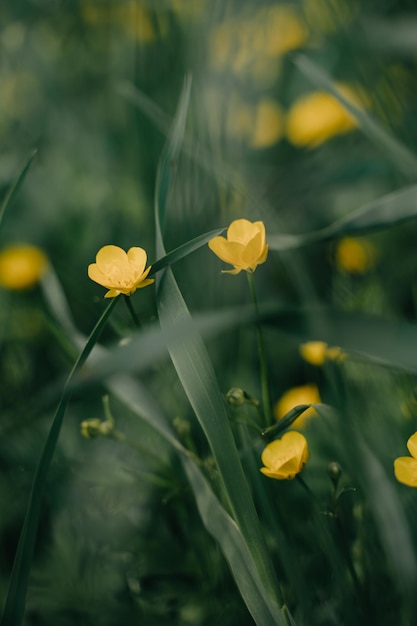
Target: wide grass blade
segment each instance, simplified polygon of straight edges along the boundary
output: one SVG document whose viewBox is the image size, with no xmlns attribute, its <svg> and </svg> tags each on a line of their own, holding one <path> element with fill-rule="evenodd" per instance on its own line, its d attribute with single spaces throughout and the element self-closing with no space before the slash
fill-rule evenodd
<svg viewBox="0 0 417 626">
<path fill-rule="evenodd" d="M 2 224 L 3 219 L 7 211 L 11 206 L 17 195 L 24 181 L 33 160 L 37 153 L 37 150 L 33 150 L 28 157 L 27 157 L 23 166 L 19 173 L 9 188 L 3 201 L 0 207 L 0 229 Z"/>
<path fill-rule="evenodd" d="M 231 511 L 255 563 L 263 586 L 270 600 L 275 607 L 275 624 L 285 624 L 285 620 L 280 608 L 282 604 L 278 582 L 264 540 L 252 497 L 241 463 L 230 425 L 227 409 L 211 362 L 200 335 L 196 328 L 170 268 L 167 268 L 157 280 L 157 304 L 161 327 L 167 335 L 169 352 L 176 371 L 192 407 L 206 436 L 221 476 L 224 489 Z M 186 82 L 178 108 L 171 136 L 162 155 L 158 171 L 155 210 L 157 249 L 158 254 L 164 254 L 164 246 L 161 226 L 168 208 L 168 195 L 171 179 L 171 168 L 178 158 L 184 133 L 191 85 Z M 187 323 L 189 329 L 187 337 L 178 341 L 175 335 L 175 329 L 178 323 Z M 249 608 L 264 601 L 261 597 L 257 588 L 253 588 Z M 220 526 L 215 531 L 217 535 L 222 533 Z"/>
<path fill-rule="evenodd" d="M 417 179 L 417 157 L 397 139 L 392 135 L 369 113 L 365 110 L 357 107 L 344 96 L 337 87 L 329 74 L 311 59 L 303 54 L 298 54 L 293 56 L 293 62 L 303 75 L 316 87 L 326 91 L 336 98 L 344 107 L 348 111 L 356 118 L 362 131 L 392 162 L 408 179 L 413 181 Z"/>
</svg>

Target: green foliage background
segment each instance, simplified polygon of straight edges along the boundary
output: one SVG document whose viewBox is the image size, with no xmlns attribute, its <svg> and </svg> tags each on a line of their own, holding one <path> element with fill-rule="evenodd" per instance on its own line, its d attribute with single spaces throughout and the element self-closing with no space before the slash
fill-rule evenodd
<svg viewBox="0 0 417 626">
<path fill-rule="evenodd" d="M 29 154 L 37 150 L 26 177 L 2 221 L 0 248 L 17 241 L 37 245 L 47 252 L 52 270 L 39 287 L 23 292 L 0 290 L 0 602 L 3 606 L 34 475 L 64 383 L 81 347 L 104 310 L 103 289 L 88 280 L 86 268 L 102 245 L 144 246 L 152 263 L 179 245 L 241 217 L 264 221 L 271 249 L 267 263 L 256 270 L 255 279 L 263 321 L 272 403 L 291 387 L 314 381 L 327 408 L 303 428 L 312 455 L 300 481 L 270 481 L 258 472 L 265 439 L 244 423 L 258 418 L 251 405 L 229 410 L 217 394 L 237 385 L 259 399 L 261 390 L 254 328 L 245 276 L 220 275 L 221 264 L 204 245 L 184 256 L 158 279 L 158 285 L 131 296 L 143 329 L 135 333 L 127 310 L 119 303 L 99 341 L 111 351 L 97 356 L 77 380 L 48 475 L 28 591 L 24 624 L 48 626 L 138 624 L 220 625 L 282 623 L 271 608 L 272 590 L 258 591 L 259 579 L 275 585 L 269 566 L 275 570 L 283 597 L 296 624 L 414 624 L 417 572 L 416 493 L 393 478 L 393 459 L 406 454 L 406 441 L 416 430 L 416 269 L 417 159 L 415 6 L 410 2 L 332 1 L 303 2 L 92 0 L 88 2 L 24 0 L 3 3 L 0 9 L 0 193 L 4 199 Z M 243 109 L 253 111 L 264 100 L 277 102 L 285 113 L 299 96 L 317 89 L 336 90 L 340 82 L 358 85 L 366 95 L 367 108 L 358 114 L 359 129 L 333 137 L 314 149 L 295 147 L 283 136 L 265 147 L 254 147 L 248 127 L 231 132 Z M 221 66 L 213 64 L 211 44 L 216 31 L 241 18 L 255 22 L 260 12 L 291 5 L 308 33 L 303 43 L 272 61 L 271 78 L 259 81 L 253 67 L 236 64 L 244 33 L 238 29 Z M 376 265 L 358 276 L 339 271 L 335 259 L 338 240 L 349 232 L 366 239 L 376 250 Z M 230 425 L 266 543 L 251 542 L 252 524 L 240 516 L 244 500 L 241 478 L 232 476 L 233 454 L 226 441 Z M 300 359 L 299 343 L 319 338 L 348 352 L 345 361 L 316 367 Z M 108 392 L 116 428 L 125 437 L 84 439 L 79 432 L 82 420 L 105 417 L 102 399 Z M 186 75 L 192 77 L 189 106 L 180 105 L 176 120 L 186 125 L 184 138 L 169 134 Z M 327 465 L 334 460 L 343 467 L 336 513 Z M 267 622 L 248 611 L 247 602 L 255 602 Z M 118 352 L 117 343 L 133 334 L 131 346 Z M 254 590 L 245 590 L 239 572 L 253 580 Z M 188 332 L 188 308 L 198 328 Z M 155 225 L 155 196 L 162 229 Z M 122 372 L 124 383 L 107 375 Z M 211 427 L 208 413 L 219 421 Z"/>
</svg>

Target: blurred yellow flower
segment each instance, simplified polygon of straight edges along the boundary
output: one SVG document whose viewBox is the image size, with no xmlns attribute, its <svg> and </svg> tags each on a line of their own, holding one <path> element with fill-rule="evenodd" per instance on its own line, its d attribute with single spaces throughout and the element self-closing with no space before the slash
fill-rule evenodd
<svg viewBox="0 0 417 626">
<path fill-rule="evenodd" d="M 88 276 L 92 280 L 110 290 L 105 294 L 105 298 L 112 298 L 121 294 L 128 295 L 133 294 L 137 289 L 145 287 L 153 283 L 154 279 L 147 279 L 151 266 L 145 269 L 147 259 L 147 255 L 144 249 L 137 247 L 130 248 L 127 253 L 118 246 L 111 245 L 107 245 L 100 249 L 96 256 L 96 263 L 88 265 Z"/>
<path fill-rule="evenodd" d="M 349 132 L 357 127 L 357 123 L 354 117 L 331 95 L 325 92 L 314 92 L 303 96 L 294 102 L 287 115 L 286 128 L 286 134 L 289 142 L 296 146 L 316 147 L 336 135 Z M 358 96 L 351 88 L 344 85 L 339 85 L 339 92 L 357 106 L 361 105 Z"/>
<path fill-rule="evenodd" d="M 304 360 L 314 365 L 321 366 L 327 359 L 334 360 L 343 360 L 346 355 L 339 347 L 331 347 L 329 348 L 327 343 L 320 341 L 310 341 L 300 345 L 300 354 Z"/>
<path fill-rule="evenodd" d="M 256 78 L 257 70 L 260 66 L 263 75 L 268 77 L 272 75 L 276 66 L 276 59 L 290 51 L 301 47 L 307 39 L 308 35 L 306 28 L 300 20 L 294 8 L 288 5 L 265 6 L 243 17 L 226 19 L 211 32 L 209 40 L 209 54 L 212 65 L 217 69 L 229 68 L 238 75 L 249 74 Z M 266 63 L 270 64 L 270 69 L 266 72 Z"/>
<path fill-rule="evenodd" d="M 284 127 L 284 115 L 281 108 L 277 102 L 271 99 L 265 98 L 261 99 L 255 106 L 249 105 L 236 94 L 232 94 L 228 99 L 227 107 L 226 126 L 226 131 L 231 137 L 244 142 L 254 149 L 264 149 L 272 146 L 278 142 L 283 135 Z M 216 115 L 215 124 L 218 124 L 218 118 L 220 117 Z"/>
<path fill-rule="evenodd" d="M 284 126 L 282 110 L 275 101 L 267 99 L 262 99 L 259 103 L 256 109 L 254 123 L 251 134 L 251 147 L 259 149 L 267 148 L 278 142 L 282 135 Z"/>
<path fill-rule="evenodd" d="M 40 279 L 47 267 L 48 263 L 47 258 L 43 251 L 33 245 L 18 244 L 5 247 L 0 253 L 0 286 L 13 290 L 23 290 L 34 286 Z"/>
<path fill-rule="evenodd" d="M 407 447 L 411 456 L 403 457 L 399 457 L 394 460 L 394 473 L 397 480 L 406 485 L 412 487 L 417 487 L 417 431 L 407 440 Z"/>
<path fill-rule="evenodd" d="M 301 386 L 294 387 L 286 391 L 277 402 L 274 408 L 274 415 L 277 420 L 281 419 L 296 406 L 306 404 L 316 404 L 321 402 L 321 400 L 317 386 L 313 383 L 309 383 Z M 293 423 L 294 427 L 302 428 L 308 418 L 317 415 L 317 411 L 312 407 L 303 412 Z"/>
<path fill-rule="evenodd" d="M 259 470 L 268 477 L 280 480 L 294 478 L 297 474 L 301 472 L 309 457 L 309 452 L 306 438 L 299 432 L 291 431 L 284 434 L 281 439 L 275 440 L 268 444 L 263 451 L 261 459 L 264 466 Z"/>
<path fill-rule="evenodd" d="M 368 241 L 345 237 L 340 240 L 337 246 L 335 257 L 336 264 L 339 270 L 349 273 L 361 274 L 371 269 L 375 266 L 376 258 L 376 251 L 373 245 Z"/>
<path fill-rule="evenodd" d="M 268 254 L 268 246 L 266 242 L 265 227 L 262 221 L 251 222 L 246 219 L 239 219 L 232 222 L 227 231 L 227 239 L 221 236 L 215 237 L 208 242 L 209 248 L 222 260 L 234 266 L 234 270 L 224 270 L 224 273 L 237 274 L 244 270 L 251 273 L 254 272 L 257 266 L 265 262 Z"/>
</svg>

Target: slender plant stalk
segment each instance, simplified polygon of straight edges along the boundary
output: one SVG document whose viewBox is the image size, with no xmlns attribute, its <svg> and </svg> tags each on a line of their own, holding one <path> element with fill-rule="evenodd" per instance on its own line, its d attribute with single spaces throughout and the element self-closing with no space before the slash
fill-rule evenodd
<svg viewBox="0 0 417 626">
<path fill-rule="evenodd" d="M 131 297 L 126 295 L 124 295 L 124 299 L 130 315 L 135 326 L 135 327 L 140 328 L 140 322 L 138 317 L 137 316 L 131 301 Z"/>
<path fill-rule="evenodd" d="M 267 427 L 271 425 L 272 421 L 271 407 L 269 387 L 265 348 L 260 321 L 259 311 L 253 275 L 252 273 L 247 272 L 248 281 L 252 300 L 255 308 L 256 318 L 256 331 L 261 378 L 262 404 L 263 412 L 264 426 Z"/>
<path fill-rule="evenodd" d="M 89 337 L 84 348 L 78 357 L 67 379 L 35 474 L 26 514 L 17 548 L 4 609 L 0 626 L 21 626 L 24 615 L 27 590 L 31 565 L 36 539 L 43 492 L 46 482 L 47 476 L 59 436 L 66 408 L 71 398 L 69 386 L 74 376 L 83 366 L 95 345 L 118 299 L 114 298 L 109 304 L 101 316 Z"/>
</svg>

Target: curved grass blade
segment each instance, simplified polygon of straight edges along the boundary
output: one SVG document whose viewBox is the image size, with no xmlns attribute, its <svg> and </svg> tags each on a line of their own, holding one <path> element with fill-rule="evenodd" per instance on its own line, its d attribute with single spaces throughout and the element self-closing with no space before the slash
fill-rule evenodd
<svg viewBox="0 0 417 626">
<path fill-rule="evenodd" d="M 361 235 L 368 232 L 394 226 L 417 217 L 417 185 L 413 185 L 391 193 L 367 204 L 348 215 L 320 230 L 298 235 L 268 235 L 268 243 L 272 250 L 281 251 L 304 246 L 321 241 L 326 241 L 342 235 Z"/>
<path fill-rule="evenodd" d="M 4 199 L 0 207 L 0 228 L 5 214 L 12 204 L 22 185 L 33 160 L 37 153 L 37 150 L 33 150 L 27 158 L 20 172 L 15 179 L 8 190 Z"/>
<path fill-rule="evenodd" d="M 166 267 L 184 258 L 207 243 L 212 238 L 220 234 L 224 231 L 224 228 L 220 228 L 201 235 L 183 244 L 156 261 L 152 266 L 148 276 L 150 276 L 156 273 Z"/>
<path fill-rule="evenodd" d="M 400 171 L 410 180 L 417 180 L 417 157 L 385 129 L 366 111 L 357 107 L 344 96 L 337 87 L 328 73 L 311 59 L 303 54 L 296 54 L 293 58 L 293 62 L 303 75 L 318 88 L 323 89 L 328 92 L 338 100 L 343 106 L 348 111 L 355 117 L 359 124 L 362 131 L 373 143 L 379 147 Z"/>
<path fill-rule="evenodd" d="M 69 375 L 54 417 L 35 475 L 27 510 L 16 553 L 11 576 L 3 614 L 0 622 L 1 626 L 20 626 L 23 621 L 28 582 L 36 539 L 43 492 L 45 487 L 47 476 L 59 436 L 65 411 L 70 399 L 68 388 L 73 377 L 84 364 L 95 345 L 117 301 L 115 298 L 106 308 L 89 337 L 85 346 L 74 365 Z"/>
<path fill-rule="evenodd" d="M 157 280 L 157 305 L 161 327 L 167 333 L 170 356 L 189 401 L 206 436 L 218 467 L 230 508 L 256 566 L 265 591 L 275 608 L 274 620 L 276 624 L 285 624 L 286 620 L 281 612 L 282 600 L 280 596 L 279 585 L 267 550 L 254 504 L 234 440 L 225 403 L 219 387 L 213 367 L 200 335 L 196 328 L 170 268 L 166 268 Z M 171 176 L 171 169 L 179 155 L 184 132 L 190 94 L 190 81 L 184 85 L 172 132 L 161 157 L 157 177 L 155 211 L 157 254 L 164 254 L 164 246 L 161 226 L 164 222 Z M 189 327 L 188 336 L 183 340 L 177 341 L 173 330 L 178 323 L 187 323 Z M 263 601 L 255 587 L 250 598 L 251 603 L 258 604 Z"/>
</svg>

